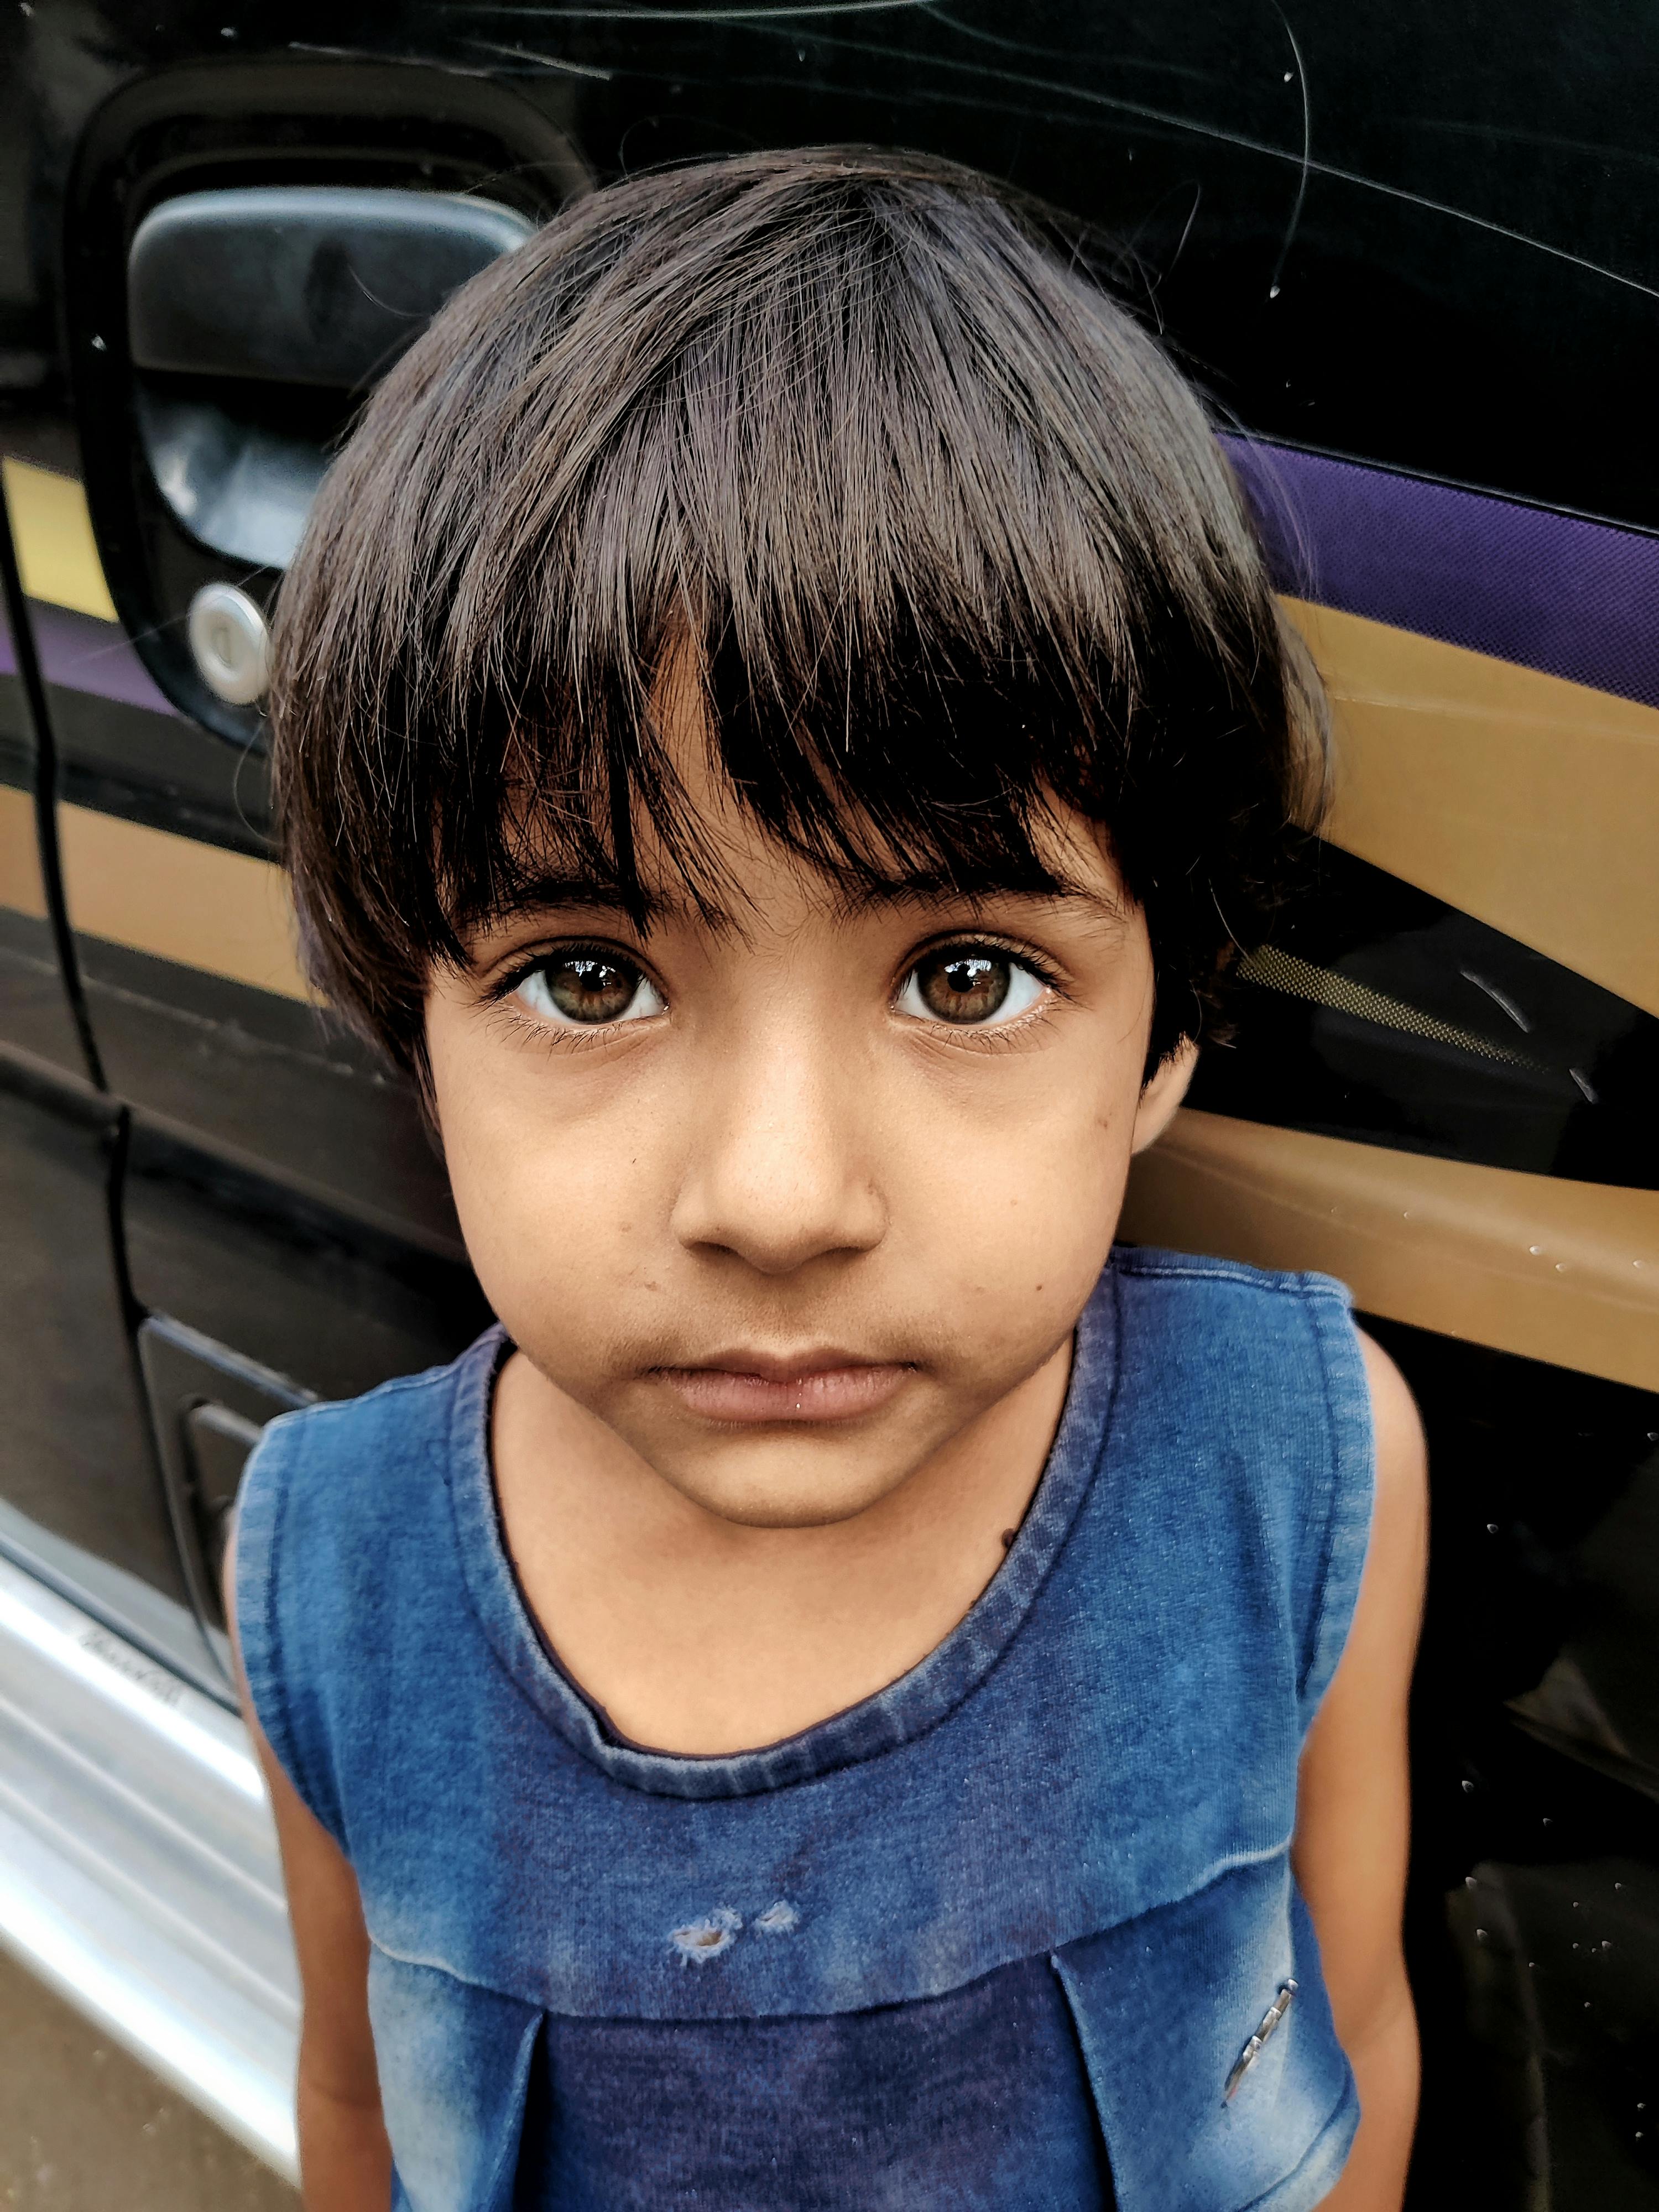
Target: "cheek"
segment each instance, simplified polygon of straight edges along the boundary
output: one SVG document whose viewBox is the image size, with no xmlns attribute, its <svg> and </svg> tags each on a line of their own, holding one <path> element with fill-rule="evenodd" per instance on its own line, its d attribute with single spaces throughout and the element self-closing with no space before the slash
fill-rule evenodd
<svg viewBox="0 0 1659 2212">
<path fill-rule="evenodd" d="M 1121 1210 L 1131 1156 L 1137 1085 L 1113 1067 L 1103 1079 L 1084 1067 L 1024 1087 L 995 1113 L 964 1112 L 936 1124 L 928 1141 L 908 1143 L 895 1181 L 895 1224 L 907 1224 L 931 1271 L 955 1284 L 970 1326 L 1023 1336 L 1068 1327 L 1104 1264 Z"/>
<path fill-rule="evenodd" d="M 601 1112 L 573 1115 L 551 1111 L 548 1085 L 513 1080 L 517 1070 L 496 1071 L 497 1080 L 445 1082 L 434 1067 L 439 1119 L 450 1181 L 468 1253 L 492 1308 L 520 1342 L 545 1332 L 548 1315 L 557 1313 L 560 1328 L 580 1335 L 586 1320 L 596 1320 L 605 1297 L 637 1273 L 651 1243 L 650 1224 L 663 1211 L 654 1182 L 663 1152 L 649 1116 L 630 1108 L 624 1093 Z"/>
</svg>

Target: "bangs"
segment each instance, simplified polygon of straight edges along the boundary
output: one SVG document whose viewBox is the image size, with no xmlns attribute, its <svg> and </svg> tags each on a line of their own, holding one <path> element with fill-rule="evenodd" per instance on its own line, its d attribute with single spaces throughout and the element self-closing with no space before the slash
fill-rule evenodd
<svg viewBox="0 0 1659 2212">
<path fill-rule="evenodd" d="M 640 179 L 593 197 L 468 287 L 386 380 L 325 489 L 279 611 L 273 719 L 285 847 L 324 985 L 406 1059 L 416 1056 L 425 978 L 474 923 L 522 903 L 551 863 L 645 913 L 641 853 L 703 913 L 729 911 L 733 890 L 684 771 L 687 726 L 738 806 L 807 866 L 860 889 L 1056 890 L 1044 854 L 1059 808 L 1096 821 L 1151 929 L 1167 1049 L 1201 1017 L 1223 940 L 1269 903 L 1292 816 L 1307 806 L 1314 694 L 1274 609 L 1236 488 L 1196 401 L 1143 331 L 981 179 L 921 160 L 854 154 L 764 156 Z"/>
</svg>

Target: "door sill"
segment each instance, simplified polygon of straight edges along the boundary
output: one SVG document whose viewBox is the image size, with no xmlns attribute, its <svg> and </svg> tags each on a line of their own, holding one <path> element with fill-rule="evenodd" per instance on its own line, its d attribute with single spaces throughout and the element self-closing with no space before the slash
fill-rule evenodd
<svg viewBox="0 0 1659 2212">
<path fill-rule="evenodd" d="M 293 2094 L 299 2023 L 298 1986 L 268 1798 L 243 1724 L 216 1702 L 3 1556 L 0 1559 L 0 1944 L 279 2173 L 298 2180 Z"/>
</svg>

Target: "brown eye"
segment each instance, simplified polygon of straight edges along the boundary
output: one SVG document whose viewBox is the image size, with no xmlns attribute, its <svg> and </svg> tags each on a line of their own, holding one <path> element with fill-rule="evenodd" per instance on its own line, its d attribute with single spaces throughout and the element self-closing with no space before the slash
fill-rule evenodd
<svg viewBox="0 0 1659 2212">
<path fill-rule="evenodd" d="M 994 946 L 950 946 L 925 957 L 910 973 L 898 1001 L 902 1012 L 961 1027 L 988 1025 L 1013 1018 L 1037 1002 L 1044 987 L 1034 973 L 1014 957 Z"/>
<path fill-rule="evenodd" d="M 597 951 L 574 951 L 544 960 L 520 981 L 514 994 L 529 1009 L 556 1025 L 598 1026 L 642 1018 L 663 1011 L 662 997 L 637 968 L 617 957 Z"/>
</svg>

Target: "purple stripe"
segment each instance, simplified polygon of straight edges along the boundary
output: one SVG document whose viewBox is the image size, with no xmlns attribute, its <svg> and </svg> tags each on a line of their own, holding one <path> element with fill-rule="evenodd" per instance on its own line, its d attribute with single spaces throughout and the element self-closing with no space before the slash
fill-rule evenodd
<svg viewBox="0 0 1659 2212">
<path fill-rule="evenodd" d="M 1228 437 L 1223 441 L 1255 510 L 1277 586 L 1298 596 L 1659 707 L 1659 538 L 1292 449 Z"/>
<path fill-rule="evenodd" d="M 39 601 L 30 601 L 30 611 L 43 674 L 47 683 L 172 717 L 179 713 L 154 682 L 119 626 Z M 16 673 L 15 654 L 9 629 L 0 622 L 0 674 Z"/>
<path fill-rule="evenodd" d="M 1303 451 L 1228 436 L 1223 440 L 1256 513 L 1277 586 L 1298 596 L 1659 707 L 1659 538 Z M 177 714 L 117 625 L 35 601 L 31 611 L 47 681 L 169 716 Z M 0 672 L 15 671 L 10 641 L 0 624 Z"/>
</svg>

